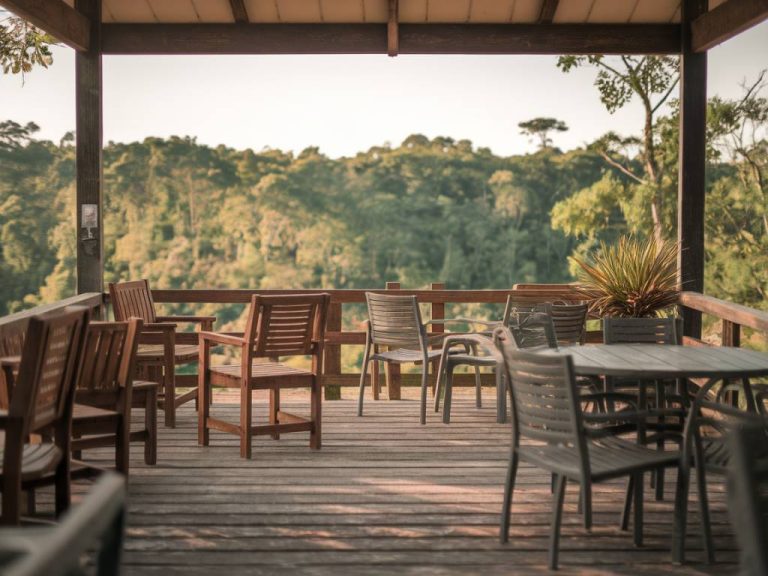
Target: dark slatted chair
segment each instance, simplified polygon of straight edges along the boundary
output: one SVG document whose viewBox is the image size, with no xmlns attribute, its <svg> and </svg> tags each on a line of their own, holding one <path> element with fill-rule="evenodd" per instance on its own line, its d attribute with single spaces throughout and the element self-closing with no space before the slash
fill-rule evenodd
<svg viewBox="0 0 768 576">
<path fill-rule="evenodd" d="M 584 344 L 586 333 L 586 321 L 589 309 L 588 305 L 584 303 L 578 304 L 554 303 L 549 307 L 549 314 L 551 315 L 557 340 L 558 345 L 562 346 L 571 345 L 579 345 Z"/>
<path fill-rule="evenodd" d="M 21 491 L 48 484 L 55 484 L 55 503 L 57 516 L 69 507 L 70 499 L 70 432 L 75 380 L 82 353 L 85 328 L 88 321 L 88 309 L 73 306 L 66 311 L 42 315 L 29 320 L 17 378 L 13 384 L 9 410 L 0 412 L 0 428 L 4 433 L 5 439 L 1 454 L 0 485 L 2 492 L 2 514 L 0 524 L 19 524 Z M 34 444 L 28 443 L 29 434 L 41 434 L 42 442 Z"/>
<path fill-rule="evenodd" d="M 558 348 L 554 324 L 552 318 L 549 314 L 536 312 L 520 316 L 519 322 L 512 322 L 508 326 L 517 348 L 521 349 Z"/>
<path fill-rule="evenodd" d="M 199 349 L 198 344 L 177 344 L 176 328 L 178 323 L 195 323 L 204 331 L 212 331 L 215 317 L 203 316 L 157 316 L 148 280 L 140 280 L 109 284 L 109 291 L 116 321 L 126 321 L 133 317 L 140 318 L 144 322 L 137 355 L 137 362 L 142 374 L 146 373 L 146 379 L 162 383 L 159 403 L 165 414 L 165 426 L 175 427 L 176 409 L 185 403 L 197 399 L 197 389 L 193 388 L 181 395 L 176 396 L 175 369 L 177 365 L 198 363 Z M 143 405 L 141 398 L 137 396 L 137 405 Z M 142 389 L 139 394 L 145 395 Z"/>
<path fill-rule="evenodd" d="M 253 296 L 245 332 L 242 337 L 208 332 L 201 332 L 198 439 L 201 445 L 209 445 L 209 430 L 212 428 L 240 436 L 240 455 L 245 458 L 252 458 L 251 440 L 253 435 L 268 434 L 277 440 L 281 432 L 310 431 L 310 448 L 321 449 L 321 436 L 322 364 L 326 318 L 331 295 L 323 293 L 285 296 Z M 239 388 L 241 392 L 241 409 L 239 426 L 210 416 L 211 386 Z M 303 418 L 280 410 L 280 391 L 284 388 L 311 388 L 310 418 Z M 254 426 L 252 422 L 252 394 L 254 390 L 270 390 L 269 425 Z M 225 345 L 241 348 L 241 361 L 237 365 L 210 365 L 210 348 L 216 345 Z M 293 356 L 312 356 L 312 369 L 297 368 L 274 361 L 255 363 L 257 359 L 276 359 Z"/>
<path fill-rule="evenodd" d="M 512 335 L 506 327 L 495 330 L 495 337 L 504 357 L 507 374 L 512 390 L 513 426 L 512 450 L 505 488 L 501 518 L 500 537 L 503 544 L 508 541 L 512 497 L 519 462 L 526 462 L 554 474 L 553 515 L 549 549 L 549 567 L 557 569 L 561 518 L 566 484 L 569 479 L 580 484 L 585 529 L 590 530 L 592 523 L 592 484 L 625 476 L 634 479 L 635 489 L 634 541 L 637 546 L 642 545 L 643 502 L 642 491 L 644 473 L 678 465 L 679 453 L 661 452 L 612 436 L 592 438 L 586 424 L 590 419 L 639 420 L 642 415 L 626 413 L 590 415 L 580 410 L 585 397 L 577 389 L 571 356 L 552 356 L 517 349 Z"/>
<path fill-rule="evenodd" d="M 108 446 L 115 446 L 115 468 L 127 476 L 129 471 L 129 448 L 131 437 L 132 382 L 135 369 L 136 352 L 142 324 L 141 319 L 133 319 L 127 322 L 92 322 L 88 325 L 82 364 L 77 382 L 72 422 L 72 448 L 75 458 L 80 458 L 80 450 Z M 156 435 L 140 434 L 147 443 L 156 442 Z"/>
<path fill-rule="evenodd" d="M 5 576 L 72 576 L 82 574 L 93 574 L 97 576 L 117 576 L 120 572 L 120 566 L 126 509 L 125 480 L 115 473 L 107 473 L 99 479 L 81 503 L 71 509 L 55 527 L 33 529 L 27 528 L 0 528 L 0 572 Z M 86 571 L 83 565 L 89 563 L 93 569 Z"/>
<path fill-rule="evenodd" d="M 438 359 L 443 355 L 443 349 L 429 349 L 430 344 L 442 342 L 443 334 L 428 338 L 426 326 L 422 319 L 416 296 L 404 295 L 390 295 L 366 292 L 366 296 L 369 318 L 366 324 L 366 339 L 358 398 L 358 417 L 363 415 L 365 380 L 370 362 L 376 366 L 378 361 L 397 364 L 420 364 L 422 368 L 420 413 L 420 424 L 426 424 L 426 408 L 429 364 L 431 360 Z M 476 365 L 476 385 L 479 386 L 479 369 Z M 381 351 L 379 347 L 387 347 L 388 351 Z"/>
<path fill-rule="evenodd" d="M 728 478 L 728 494 L 729 508 L 737 538 L 741 551 L 741 574 L 745 576 L 763 576 L 768 573 L 768 494 L 768 420 L 763 416 L 761 419 L 732 431 L 728 438 L 731 455 Z"/>
<path fill-rule="evenodd" d="M 686 421 L 682 460 L 677 485 L 678 494 L 676 500 L 677 507 L 673 551 L 673 557 L 676 562 L 685 562 L 685 541 L 687 529 L 687 507 L 691 470 L 695 467 L 702 537 L 707 561 L 710 565 L 716 559 L 712 538 L 706 478 L 708 474 L 723 476 L 730 470 L 732 454 L 730 450 L 729 437 L 737 430 L 760 418 L 748 379 L 742 381 L 717 387 L 720 381 L 712 380 L 699 390 L 693 402 Z M 730 397 L 735 391 L 743 394 L 745 401 L 744 410 L 731 406 Z"/>
</svg>

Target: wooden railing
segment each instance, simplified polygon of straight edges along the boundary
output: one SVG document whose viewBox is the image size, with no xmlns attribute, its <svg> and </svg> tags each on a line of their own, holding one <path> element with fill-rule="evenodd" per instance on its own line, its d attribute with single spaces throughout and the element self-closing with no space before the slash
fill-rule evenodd
<svg viewBox="0 0 768 576">
<path fill-rule="evenodd" d="M 718 318 L 722 321 L 722 333 L 721 346 L 739 347 L 741 343 L 741 327 L 747 327 L 768 334 L 768 312 L 758 310 L 695 292 L 683 292 L 680 297 L 679 303 L 681 307 Z M 707 343 L 699 339 L 690 337 L 684 337 L 684 344 L 691 345 L 706 345 Z"/>
</svg>

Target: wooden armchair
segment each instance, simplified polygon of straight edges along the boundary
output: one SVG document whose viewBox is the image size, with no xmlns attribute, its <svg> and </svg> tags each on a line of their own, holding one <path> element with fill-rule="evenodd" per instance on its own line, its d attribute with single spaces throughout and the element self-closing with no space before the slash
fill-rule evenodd
<svg viewBox="0 0 768 576">
<path fill-rule="evenodd" d="M 322 364 L 326 317 L 331 295 L 323 293 L 285 296 L 253 296 L 245 332 L 240 336 L 204 332 L 200 333 L 200 361 L 198 395 L 199 417 L 198 438 L 200 445 L 209 445 L 209 428 L 234 434 L 240 436 L 240 455 L 245 458 L 251 458 L 252 451 L 251 440 L 253 435 L 269 434 L 277 440 L 281 432 L 310 431 L 310 448 L 321 449 L 321 434 Z M 211 386 L 241 388 L 241 409 L 239 426 L 210 416 Z M 310 418 L 299 417 L 280 410 L 280 389 L 285 388 L 311 388 Z M 254 426 L 252 422 L 252 391 L 261 389 L 270 390 L 269 425 Z M 238 365 L 211 365 L 210 348 L 216 345 L 225 345 L 240 348 L 241 360 Z M 287 356 L 311 356 L 312 365 L 310 370 L 288 366 L 272 360 Z M 270 359 L 270 362 L 254 363 L 255 359 Z"/>
<path fill-rule="evenodd" d="M 5 435 L 0 473 L 0 488 L 2 492 L 2 514 L 0 524 L 18 524 L 20 520 L 20 502 L 22 489 L 32 489 L 40 485 L 55 484 L 55 503 L 57 516 L 70 505 L 70 430 L 75 380 L 82 353 L 86 325 L 88 321 L 88 309 L 74 306 L 65 312 L 42 315 L 29 320 L 17 378 L 14 383 L 8 412 L 0 411 L 0 429 Z M 43 439 L 40 443 L 32 444 L 28 442 L 29 434 L 40 434 Z"/>
<path fill-rule="evenodd" d="M 81 450 L 105 446 L 115 446 L 116 456 L 116 469 L 127 476 L 129 469 L 129 446 L 131 438 L 132 379 L 134 374 L 138 337 L 143 321 L 134 318 L 127 322 L 93 322 L 88 325 L 81 368 L 76 387 L 72 426 L 72 449 L 77 459 Z M 156 443 L 156 437 L 144 440 Z"/>
<path fill-rule="evenodd" d="M 159 382 L 162 389 L 159 404 L 165 414 L 165 426 L 175 427 L 176 408 L 197 398 L 197 388 L 193 388 L 182 395 L 176 395 L 175 372 L 176 365 L 197 363 L 199 355 L 198 343 L 177 343 L 177 323 L 197 323 L 202 331 L 211 331 L 216 318 L 209 316 L 157 316 L 147 279 L 127 282 L 109 284 L 109 290 L 116 321 L 126 321 L 133 316 L 142 319 L 144 324 L 139 343 L 137 362 L 142 378 L 146 373 L 146 379 Z"/>
</svg>

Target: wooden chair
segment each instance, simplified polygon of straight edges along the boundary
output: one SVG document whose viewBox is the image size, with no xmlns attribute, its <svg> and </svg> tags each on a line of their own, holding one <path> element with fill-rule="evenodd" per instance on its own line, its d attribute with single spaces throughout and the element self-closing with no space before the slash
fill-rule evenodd
<svg viewBox="0 0 768 576">
<path fill-rule="evenodd" d="M 141 318 L 144 324 L 137 354 L 137 361 L 139 368 L 147 372 L 147 379 L 162 382 L 162 396 L 159 403 L 165 414 L 165 426 L 175 427 L 175 416 L 177 407 L 197 398 L 197 389 L 193 388 L 182 395 L 176 396 L 175 365 L 197 363 L 199 356 L 199 347 L 197 343 L 191 344 L 177 344 L 176 323 L 197 323 L 202 331 L 212 331 L 215 317 L 205 316 L 157 316 L 147 279 L 118 283 L 109 283 L 109 291 L 116 321 L 126 321 L 132 317 Z"/>
<path fill-rule="evenodd" d="M 741 573 L 745 576 L 763 576 L 768 573 L 768 494 L 768 420 L 764 417 L 750 424 L 733 430 L 728 439 L 731 456 L 728 474 L 728 495 L 729 507 L 738 543 L 741 549 Z"/>
<path fill-rule="evenodd" d="M 82 363 L 76 387 L 72 424 L 72 451 L 79 460 L 79 452 L 86 449 L 107 446 L 115 446 L 115 461 L 116 469 L 127 476 L 129 471 L 129 448 L 131 437 L 132 382 L 139 336 L 143 321 L 134 318 L 127 322 L 91 322 L 87 329 Z"/>
<path fill-rule="evenodd" d="M 427 334 L 426 326 L 422 319 L 416 296 L 404 295 L 390 295 L 366 292 L 366 296 L 369 318 L 366 324 L 366 342 L 364 351 L 358 401 L 358 417 L 363 415 L 365 380 L 370 362 L 376 365 L 378 361 L 397 364 L 410 363 L 422 365 L 420 423 L 426 424 L 426 406 L 429 364 L 431 360 L 440 358 L 443 353 L 443 349 L 429 349 L 430 344 L 442 341 L 443 335 L 430 338 Z M 379 351 L 380 346 L 389 347 L 388 351 Z M 479 373 L 476 366 L 476 381 L 479 385 Z"/>
<path fill-rule="evenodd" d="M 0 481 L 3 496 L 0 524 L 18 524 L 20 520 L 20 502 L 22 489 L 31 489 L 40 485 L 54 484 L 56 513 L 61 514 L 70 504 L 70 432 L 75 380 L 82 353 L 86 325 L 88 321 L 88 309 L 73 306 L 66 311 L 42 315 L 29 320 L 17 378 L 13 385 L 9 410 L 0 414 L 0 428 L 5 434 Z M 27 443 L 30 434 L 40 434 L 44 440 L 36 444 Z"/>
<path fill-rule="evenodd" d="M 321 449 L 321 434 L 322 364 L 326 317 L 331 295 L 325 293 L 287 296 L 253 296 L 245 332 L 242 337 L 201 331 L 199 382 L 198 440 L 201 445 L 209 445 L 209 428 L 238 435 L 240 439 L 240 455 L 245 458 L 252 458 L 251 439 L 253 435 L 269 434 L 276 440 L 281 432 L 310 431 L 310 448 Z M 241 388 L 241 409 L 239 426 L 210 416 L 211 386 Z M 280 390 L 284 388 L 307 388 L 311 391 L 310 418 L 299 417 L 280 410 Z M 270 390 L 269 425 L 254 426 L 252 422 L 252 394 L 254 390 Z M 241 360 L 238 365 L 210 365 L 210 347 L 216 345 L 225 345 L 241 348 Z M 289 356 L 311 356 L 313 366 L 308 370 L 285 365 L 275 361 L 255 363 L 256 359 L 277 359 Z"/>
<path fill-rule="evenodd" d="M 580 484 L 585 529 L 590 530 L 592 523 L 592 484 L 628 475 L 637 487 L 633 492 L 635 498 L 634 539 L 636 545 L 642 545 L 643 500 L 642 491 L 644 473 L 678 465 L 680 455 L 675 452 L 659 452 L 638 444 L 615 437 L 592 438 L 585 424 L 592 419 L 639 421 L 641 414 L 622 413 L 593 415 L 582 412 L 581 407 L 584 397 L 577 389 L 571 356 L 550 356 L 518 350 L 508 329 L 502 327 L 496 330 L 495 337 L 504 357 L 507 375 L 512 388 L 513 426 L 512 449 L 505 488 L 501 517 L 500 540 L 507 543 L 513 492 L 519 462 L 528 462 L 555 475 L 555 487 L 553 491 L 553 514 L 549 550 L 549 568 L 557 569 L 561 518 L 566 484 L 569 479 Z M 610 397 L 611 393 L 601 393 L 602 397 Z M 589 400 L 596 400 L 597 394 Z"/>
<path fill-rule="evenodd" d="M 729 438 L 735 431 L 756 420 L 768 425 L 768 420 L 761 419 L 747 378 L 741 382 L 720 386 L 714 394 L 715 388 L 720 382 L 714 379 L 700 388 L 693 402 L 686 421 L 681 465 L 678 477 L 676 502 L 677 508 L 673 547 L 673 558 L 675 562 L 684 563 L 687 523 L 687 507 L 691 470 L 695 467 L 702 537 L 707 561 L 710 565 L 716 559 L 712 539 L 706 478 L 708 474 L 723 476 L 729 472 L 731 461 Z M 744 410 L 730 405 L 730 395 L 735 391 L 742 393 L 746 401 Z"/>
<path fill-rule="evenodd" d="M 92 573 L 96 576 L 115 576 L 119 575 L 126 509 L 125 480 L 117 474 L 109 473 L 100 478 L 81 503 L 69 511 L 55 527 L 37 528 L 0 528 L 0 572 L 5 576 L 71 576 L 78 574 Z M 94 571 L 83 571 L 82 558 L 95 550 Z"/>
</svg>

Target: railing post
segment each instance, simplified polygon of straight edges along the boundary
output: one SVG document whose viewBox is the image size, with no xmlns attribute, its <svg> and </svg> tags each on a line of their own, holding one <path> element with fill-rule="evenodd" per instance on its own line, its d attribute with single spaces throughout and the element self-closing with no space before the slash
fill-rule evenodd
<svg viewBox="0 0 768 576">
<path fill-rule="evenodd" d="M 722 322 L 722 334 L 721 345 L 728 347 L 740 347 L 740 337 L 741 333 L 739 324 L 724 319 Z"/>
<path fill-rule="evenodd" d="M 387 362 L 385 366 L 388 396 L 388 400 L 401 400 L 401 374 L 399 365 L 393 363 Z M 386 282 L 386 290 L 400 290 L 400 282 Z"/>
<path fill-rule="evenodd" d="M 431 318 L 434 320 L 443 320 L 445 317 L 445 303 L 431 303 Z M 430 381 L 433 395 L 435 394 L 437 379 L 437 372 L 439 368 L 439 360 L 432 360 L 432 376 Z M 445 329 L 445 324 L 433 324 L 431 327 L 433 333 L 444 333 Z M 430 284 L 430 290 L 445 290 L 445 283 L 439 282 Z M 432 347 L 438 349 L 442 347 L 442 342 Z"/>
<path fill-rule="evenodd" d="M 338 385 L 329 385 L 327 383 L 333 376 L 341 376 L 341 346 L 338 344 L 326 344 L 324 351 L 324 365 L 323 370 L 325 383 L 324 390 L 324 396 L 325 400 L 341 400 L 341 387 Z M 329 306 L 326 321 L 326 332 L 340 332 L 342 327 L 342 304 L 333 302 Z"/>
</svg>

